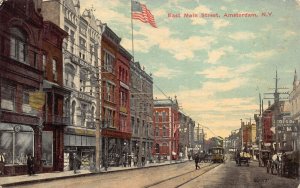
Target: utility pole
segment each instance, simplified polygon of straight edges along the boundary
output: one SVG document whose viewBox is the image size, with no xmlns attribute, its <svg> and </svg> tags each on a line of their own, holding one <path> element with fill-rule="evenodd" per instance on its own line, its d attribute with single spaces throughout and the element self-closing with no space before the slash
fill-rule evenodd
<svg viewBox="0 0 300 188">
<path fill-rule="evenodd" d="M 100 143 L 101 136 L 100 129 L 100 119 L 101 111 L 100 113 L 101 108 L 100 101 L 100 89 L 99 82 L 101 82 L 99 74 L 100 74 L 100 71 L 98 71 L 102 68 L 98 69 L 96 74 L 98 82 L 96 86 L 96 136 L 96 147 L 95 145 L 96 153 L 96 172 L 100 172 L 100 160 L 101 156 L 100 153 L 101 151 L 100 146 L 101 148 Z"/>
<path fill-rule="evenodd" d="M 96 167 L 96 172 L 100 172 L 101 156 L 102 149 L 101 126 L 100 122 L 101 118 L 101 91 L 102 85 L 101 70 L 102 66 L 101 59 L 102 61 L 101 50 L 102 34 L 103 34 L 106 28 L 106 24 L 104 24 L 100 23 L 99 27 L 100 31 L 100 37 L 99 44 L 98 42 L 95 46 L 95 56 L 96 62 L 95 60 L 96 72 L 96 79 L 97 81 L 95 89 L 96 91 L 96 128 L 95 139 Z M 97 52 L 99 49 L 99 55 Z"/>
<path fill-rule="evenodd" d="M 278 81 L 277 70 L 276 71 L 275 86 L 274 99 L 275 115 L 274 114 L 275 124 L 275 135 L 276 144 L 275 146 L 276 152 L 277 154 L 279 150 L 278 137 L 278 128 L 277 121 L 279 113 L 279 107 L 278 109 L 279 101 L 278 85 Z"/>
<path fill-rule="evenodd" d="M 243 124 L 242 119 L 240 119 L 241 121 L 241 150 L 243 150 Z"/>
<path fill-rule="evenodd" d="M 277 73 L 277 69 L 276 72 L 276 77 L 274 78 L 275 80 L 275 88 L 274 93 L 264 93 L 267 94 L 273 94 L 274 98 L 274 117 L 275 135 L 275 140 L 276 144 L 275 145 L 275 150 L 277 154 L 279 151 L 279 141 L 278 122 L 278 118 L 280 114 L 279 104 L 281 97 L 280 99 L 280 94 L 289 94 L 289 92 L 278 92 L 278 89 L 289 89 L 287 88 L 278 88 L 278 81 L 279 79 Z M 271 98 L 263 98 L 266 99 L 273 99 Z"/>
</svg>

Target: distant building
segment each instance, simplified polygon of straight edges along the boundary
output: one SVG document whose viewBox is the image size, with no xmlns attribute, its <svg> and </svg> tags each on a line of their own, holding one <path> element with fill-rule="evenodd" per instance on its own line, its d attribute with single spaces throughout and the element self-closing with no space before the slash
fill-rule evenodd
<svg viewBox="0 0 300 188">
<path fill-rule="evenodd" d="M 157 157 L 159 156 L 169 160 L 173 159 L 177 159 L 179 154 L 179 124 L 178 113 L 179 107 L 178 109 L 178 104 L 176 96 L 174 100 L 170 99 L 155 99 L 154 101 L 153 124 L 155 136 L 154 134 L 154 140 L 153 155 Z"/>
<path fill-rule="evenodd" d="M 289 102 L 291 115 L 291 118 L 294 122 L 295 120 L 294 131 L 293 129 L 290 133 L 291 140 L 291 143 L 290 143 L 294 151 L 295 150 L 300 150 L 300 140 L 299 136 L 300 126 L 300 86 L 297 73 L 295 69 L 293 85 L 293 89 L 290 94 L 289 98 Z"/>
<path fill-rule="evenodd" d="M 188 152 L 190 149 L 195 147 L 194 135 L 195 131 L 195 122 L 188 116 L 183 113 L 185 112 L 179 111 L 179 114 L 178 118 L 180 123 L 179 132 L 179 152 L 183 153 L 183 157 L 187 157 Z M 204 136 L 202 140 L 202 142 L 204 142 Z"/>
</svg>

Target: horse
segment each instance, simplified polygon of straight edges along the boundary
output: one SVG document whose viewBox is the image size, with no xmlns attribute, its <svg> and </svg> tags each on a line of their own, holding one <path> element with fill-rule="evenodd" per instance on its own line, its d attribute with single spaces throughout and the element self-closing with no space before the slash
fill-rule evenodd
<svg viewBox="0 0 300 188">
<path fill-rule="evenodd" d="M 276 174 L 279 175 L 280 175 L 281 170 L 282 158 L 281 159 L 282 155 L 281 153 L 277 153 L 273 155 L 272 154 L 271 160 L 268 161 L 269 164 L 267 168 L 269 167 L 271 170 L 271 174 L 274 174 L 274 170 L 276 170 Z"/>
</svg>

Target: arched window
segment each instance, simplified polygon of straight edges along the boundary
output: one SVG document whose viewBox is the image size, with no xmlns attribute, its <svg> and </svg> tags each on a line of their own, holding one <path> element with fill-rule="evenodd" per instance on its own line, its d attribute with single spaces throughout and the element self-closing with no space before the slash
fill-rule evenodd
<svg viewBox="0 0 300 188">
<path fill-rule="evenodd" d="M 27 57 L 27 46 L 26 44 L 27 40 L 27 36 L 19 29 L 15 27 L 11 27 L 10 30 L 11 37 L 10 38 L 10 57 L 20 62 L 25 63 L 26 63 Z"/>
<path fill-rule="evenodd" d="M 66 64 L 65 67 L 65 86 L 72 87 L 70 88 L 75 88 L 74 79 L 76 71 L 73 65 L 69 64 Z"/>
<path fill-rule="evenodd" d="M 52 62 L 52 66 L 53 76 L 53 80 L 56 81 L 57 81 L 57 63 L 56 59 L 53 59 Z"/>
<path fill-rule="evenodd" d="M 71 121 L 72 125 L 75 125 L 75 115 L 76 103 L 74 100 L 72 103 L 71 117 Z"/>
</svg>

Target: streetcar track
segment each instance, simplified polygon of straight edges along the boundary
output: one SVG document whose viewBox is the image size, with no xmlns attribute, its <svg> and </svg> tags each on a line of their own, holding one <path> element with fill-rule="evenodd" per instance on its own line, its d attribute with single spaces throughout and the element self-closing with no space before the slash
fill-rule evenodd
<svg viewBox="0 0 300 188">
<path fill-rule="evenodd" d="M 192 178 L 185 182 L 175 187 L 176 188 L 178 188 L 188 183 L 202 175 L 215 168 L 219 166 L 220 164 L 217 165 L 207 171 L 205 171 L 196 176 L 197 177 Z M 208 166 L 206 167 L 208 167 L 212 166 L 210 165 Z"/>
<path fill-rule="evenodd" d="M 189 171 L 185 173 L 175 176 L 159 181 L 149 185 L 145 186 L 145 188 L 149 188 L 155 186 L 169 181 L 186 175 L 191 173 L 195 173 L 197 171 L 193 170 L 191 171 Z M 220 165 L 220 164 L 217 165 L 207 171 L 204 171 L 200 173 L 200 174 L 195 177 L 194 177 L 191 179 L 177 186 L 176 187 L 176 188 L 181 186 L 197 178 L 207 172 L 216 167 Z M 216 164 L 208 164 L 210 165 L 203 166 L 201 169 L 203 170 L 208 168 Z"/>
</svg>

